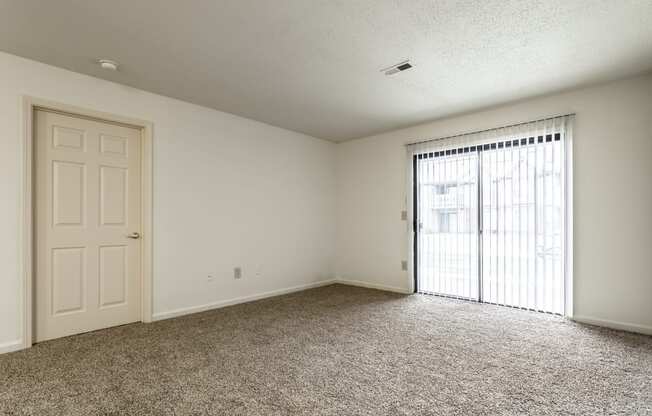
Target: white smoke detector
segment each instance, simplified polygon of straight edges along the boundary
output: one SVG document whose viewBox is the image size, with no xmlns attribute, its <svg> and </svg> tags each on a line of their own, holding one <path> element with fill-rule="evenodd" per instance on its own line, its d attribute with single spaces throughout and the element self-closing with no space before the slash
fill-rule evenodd
<svg viewBox="0 0 652 416">
<path fill-rule="evenodd" d="M 99 59 L 98 62 L 101 67 L 102 68 L 107 70 L 116 71 L 118 70 L 118 63 L 114 61 L 105 59 Z"/>
</svg>

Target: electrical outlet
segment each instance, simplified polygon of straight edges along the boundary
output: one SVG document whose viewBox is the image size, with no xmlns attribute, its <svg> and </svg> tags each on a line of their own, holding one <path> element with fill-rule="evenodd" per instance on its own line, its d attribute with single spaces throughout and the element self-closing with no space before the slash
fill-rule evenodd
<svg viewBox="0 0 652 416">
<path fill-rule="evenodd" d="M 242 277 L 242 271 L 241 267 L 235 267 L 234 270 L 234 279 L 241 279 Z"/>
<path fill-rule="evenodd" d="M 404 261 L 401 261 L 401 267 L 403 271 L 407 271 L 408 269 L 408 262 L 406 260 L 402 260 Z"/>
<path fill-rule="evenodd" d="M 207 281 L 210 282 L 211 282 L 215 279 L 214 278 L 212 275 L 208 275 L 207 277 Z"/>
<path fill-rule="evenodd" d="M 404 211 L 401 211 L 401 220 L 406 221 L 407 221 L 408 217 L 407 215 L 407 211 L 406 210 L 402 210 Z"/>
</svg>

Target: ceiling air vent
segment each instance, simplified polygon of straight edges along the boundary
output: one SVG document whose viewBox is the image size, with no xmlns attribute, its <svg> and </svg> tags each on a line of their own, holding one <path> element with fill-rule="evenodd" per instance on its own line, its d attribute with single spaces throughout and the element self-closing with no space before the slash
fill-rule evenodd
<svg viewBox="0 0 652 416">
<path fill-rule="evenodd" d="M 409 69 L 413 67 L 409 60 L 406 60 L 399 63 L 383 69 L 380 71 L 382 72 L 386 75 L 392 75 Z"/>
</svg>

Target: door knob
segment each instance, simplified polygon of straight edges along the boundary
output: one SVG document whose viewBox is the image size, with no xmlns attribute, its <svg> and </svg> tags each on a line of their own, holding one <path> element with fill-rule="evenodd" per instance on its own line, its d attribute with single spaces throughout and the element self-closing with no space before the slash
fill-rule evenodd
<svg viewBox="0 0 652 416">
<path fill-rule="evenodd" d="M 129 238 L 134 239 L 138 239 L 140 238 L 140 234 L 138 232 L 134 232 L 126 236 Z"/>
</svg>

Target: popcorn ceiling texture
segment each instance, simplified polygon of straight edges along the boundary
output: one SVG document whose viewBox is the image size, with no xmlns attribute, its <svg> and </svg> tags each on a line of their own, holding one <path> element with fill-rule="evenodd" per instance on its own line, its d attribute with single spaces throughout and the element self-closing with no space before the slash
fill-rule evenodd
<svg viewBox="0 0 652 416">
<path fill-rule="evenodd" d="M 624 77 L 652 69 L 652 1 L 582 0 L 356 0 L 204 1 L 190 6 L 177 0 L 123 0 L 84 2 L 20 0 L 3 2 L 0 17 L 0 50 L 82 73 L 202 105 L 333 141 L 362 137 L 438 118 L 528 97 Z M 415 68 L 387 78 L 379 70 L 410 58 Z M 102 71 L 94 58 L 116 59 L 121 65 L 119 72 Z"/>
<path fill-rule="evenodd" d="M 150 324 L 135 324 L 42 343 L 29 350 L 0 356 L 0 415 L 460 415 L 578 415 L 615 414 L 640 415 L 652 413 L 652 337 L 575 324 L 553 316 L 420 295 L 408 296 L 360 288 L 336 285 Z"/>
</svg>

